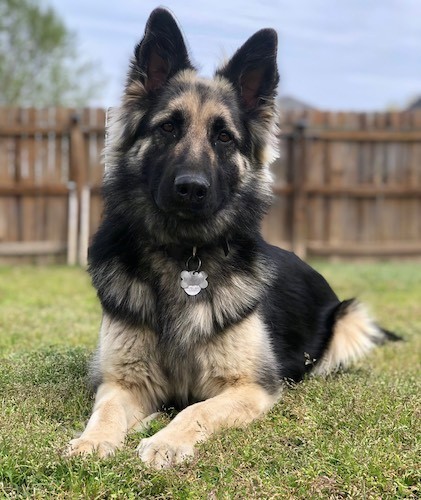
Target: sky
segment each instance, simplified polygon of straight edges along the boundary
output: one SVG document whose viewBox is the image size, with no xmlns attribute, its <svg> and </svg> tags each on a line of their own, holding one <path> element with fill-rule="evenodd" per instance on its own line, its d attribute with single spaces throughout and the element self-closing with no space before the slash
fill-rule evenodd
<svg viewBox="0 0 421 500">
<path fill-rule="evenodd" d="M 317 108 L 329 110 L 371 111 L 404 106 L 412 99 L 421 95 L 421 0 L 232 0 L 193 1 L 165 0 L 161 4 L 150 0 L 41 0 L 47 5 L 52 5 L 70 30 L 76 34 L 79 52 L 89 60 L 97 61 L 102 69 L 105 82 L 101 99 L 94 103 L 101 106 L 112 106 L 118 104 L 134 46 L 142 37 L 147 19 L 151 11 L 159 5 L 169 8 L 177 18 L 188 44 L 192 60 L 200 69 L 203 76 L 211 76 L 220 62 L 229 56 L 257 30 L 267 27 L 275 28 L 279 35 L 278 61 L 281 78 L 279 93 L 295 97 Z"/>
</svg>

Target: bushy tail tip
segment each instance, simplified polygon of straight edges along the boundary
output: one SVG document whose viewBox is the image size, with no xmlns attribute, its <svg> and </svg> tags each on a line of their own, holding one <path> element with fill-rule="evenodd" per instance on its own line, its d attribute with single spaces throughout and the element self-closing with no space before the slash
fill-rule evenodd
<svg viewBox="0 0 421 500">
<path fill-rule="evenodd" d="M 342 367 L 347 367 L 352 363 L 365 355 L 375 346 L 383 344 L 388 341 L 398 341 L 402 338 L 390 331 L 384 329 L 377 325 L 375 321 L 371 318 L 364 306 L 354 299 L 341 302 L 333 312 L 333 328 L 331 340 L 323 357 L 316 365 L 314 369 L 314 373 L 319 374 L 327 374 L 335 371 Z"/>
</svg>

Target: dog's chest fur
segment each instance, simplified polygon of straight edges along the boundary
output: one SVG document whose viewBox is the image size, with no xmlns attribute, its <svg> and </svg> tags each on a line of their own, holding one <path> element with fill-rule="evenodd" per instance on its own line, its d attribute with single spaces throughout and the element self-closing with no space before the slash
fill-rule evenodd
<svg viewBox="0 0 421 500">
<path fill-rule="evenodd" d="M 103 324 L 99 353 L 99 380 L 109 376 L 131 386 L 148 379 L 154 392 L 154 403 L 174 401 L 183 406 L 193 401 L 211 397 L 219 393 L 225 385 L 231 385 L 237 381 L 263 383 L 271 392 L 276 385 L 276 363 L 259 305 L 272 278 L 267 263 L 256 256 L 241 266 L 240 250 L 234 248 L 227 257 L 220 249 L 201 253 L 202 268 L 208 275 L 209 286 L 196 296 L 188 296 L 181 286 L 181 272 L 186 268 L 183 260 L 172 259 L 164 250 L 146 253 L 139 259 L 137 268 L 127 266 L 119 259 L 109 260 L 104 264 L 91 269 L 93 280 L 103 304 L 106 319 Z"/>
<path fill-rule="evenodd" d="M 192 344 L 183 350 L 162 344 L 155 332 L 146 327 L 129 327 L 122 322 L 105 315 L 102 323 L 100 348 L 97 354 L 97 368 L 101 373 L 101 381 L 116 382 L 129 387 L 138 387 L 146 404 L 149 400 L 151 411 L 160 404 L 175 403 L 182 406 L 217 395 L 226 387 L 238 384 L 252 384 L 258 382 L 266 385 L 269 391 L 277 386 L 274 354 L 271 349 L 266 329 L 258 312 L 254 312 L 246 318 L 205 342 Z"/>
<path fill-rule="evenodd" d="M 255 260 L 243 270 L 238 265 L 238 260 L 234 250 L 227 258 L 219 249 L 203 254 L 202 268 L 208 275 L 209 285 L 196 296 L 188 296 L 181 286 L 181 273 L 186 267 L 182 261 L 169 258 L 165 251 L 156 251 L 149 253 L 139 260 L 139 269 L 130 269 L 117 259 L 91 270 L 93 281 L 97 288 L 105 310 L 111 315 L 124 320 L 130 319 L 132 324 L 139 326 L 145 325 L 151 328 L 169 348 L 186 350 L 191 345 L 203 342 L 217 333 L 240 321 L 256 309 L 270 279 L 265 263 Z M 143 262 L 148 262 L 147 268 Z"/>
</svg>

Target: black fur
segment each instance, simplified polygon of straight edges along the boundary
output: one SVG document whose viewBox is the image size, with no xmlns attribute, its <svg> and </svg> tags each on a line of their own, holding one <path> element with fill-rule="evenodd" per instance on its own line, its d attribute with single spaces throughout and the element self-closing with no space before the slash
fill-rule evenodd
<svg viewBox="0 0 421 500">
<path fill-rule="evenodd" d="M 110 117 L 105 155 L 107 166 L 104 182 L 104 218 L 90 248 L 89 269 L 103 307 L 99 346 L 91 368 L 92 383 L 98 386 L 93 413 L 82 435 L 69 443 L 68 456 L 98 453 L 102 458 L 116 452 L 130 429 L 146 424 L 161 409 L 172 405 L 182 410 L 166 427 L 141 441 L 137 450 L 141 460 L 156 468 L 170 467 L 193 456 L 196 443 L 227 427 L 244 425 L 266 413 L 278 400 L 285 385 L 302 379 L 308 372 L 325 375 L 347 365 L 386 339 L 395 339 L 395 335 L 378 327 L 355 300 L 341 302 L 322 276 L 290 252 L 268 245 L 261 236 L 260 224 L 272 198 L 269 164 L 274 157 L 276 109 L 274 105 L 278 80 L 276 61 L 277 34 L 267 28 L 253 35 L 209 81 L 196 76 L 180 31 L 173 17 L 163 9 L 156 9 L 148 20 L 144 37 L 135 50 L 121 106 Z"/>
<path fill-rule="evenodd" d="M 267 146 L 276 114 L 274 103 L 279 76 L 276 66 L 276 33 L 272 30 L 261 30 L 248 40 L 225 66 L 216 72 L 216 84 L 195 80 L 186 73 L 193 70 L 180 32 L 173 18 L 164 9 L 157 9 L 150 18 L 142 42 L 136 47 L 119 119 L 123 132 L 112 140 L 110 149 L 113 159 L 104 183 L 105 216 L 89 250 L 90 272 L 105 313 L 132 326 L 147 326 L 154 331 L 172 359 L 180 362 L 193 345 L 207 343 L 256 311 L 262 319 L 277 360 L 276 366 L 263 362 L 256 372 L 256 379 L 272 394 L 284 379 L 298 381 L 316 365 L 329 346 L 336 322 L 347 313 L 352 301 L 340 302 L 323 277 L 293 254 L 267 244 L 261 237 L 260 225 L 271 198 L 264 171 L 263 152 Z M 202 125 L 205 130 L 200 157 L 190 154 L 195 139 L 187 139 L 192 120 L 183 106 L 166 116 L 165 112 L 177 98 L 186 98 L 186 109 L 192 93 L 201 107 L 211 102 L 216 116 Z M 180 277 L 194 246 L 209 278 L 209 286 L 194 297 L 187 296 L 180 287 Z M 186 324 L 179 320 L 194 304 L 203 304 L 212 309 L 212 324 L 186 334 Z M 203 201 L 179 199 L 203 181 L 207 187 Z M 176 189 L 180 176 L 189 180 L 181 195 Z M 164 123 L 153 124 L 158 113 L 164 113 Z M 224 251 L 221 241 L 229 243 L 229 252 Z M 231 121 L 218 114 L 222 108 Z M 384 331 L 384 338 L 394 338 L 392 333 Z M 228 134 L 228 142 L 220 140 L 222 134 Z M 142 144 L 150 144 L 143 152 Z"/>
</svg>

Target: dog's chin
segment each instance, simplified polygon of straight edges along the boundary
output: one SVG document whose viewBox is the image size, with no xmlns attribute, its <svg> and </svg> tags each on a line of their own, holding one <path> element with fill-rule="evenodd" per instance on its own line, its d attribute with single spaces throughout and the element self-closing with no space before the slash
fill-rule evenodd
<svg viewBox="0 0 421 500">
<path fill-rule="evenodd" d="M 227 223 L 226 219 L 223 215 L 226 208 L 226 204 L 222 202 L 219 206 L 208 206 L 205 208 L 199 209 L 195 207 L 183 207 L 171 205 L 167 205 L 154 199 L 156 209 L 154 219 L 149 220 L 148 230 L 160 240 L 162 244 L 173 243 L 179 244 L 206 245 L 218 240 L 227 232 Z"/>
<path fill-rule="evenodd" d="M 172 211 L 165 214 L 161 212 L 162 218 L 161 218 L 162 228 L 166 229 L 158 233 L 162 236 L 165 232 L 165 238 L 169 239 L 164 243 L 171 243 L 176 244 L 198 246 L 211 244 L 222 236 L 224 232 L 220 224 L 216 223 L 218 219 L 218 211 L 204 214 L 195 212 L 185 211 Z M 158 228 L 159 224 L 155 227 L 155 231 Z M 154 232 L 154 227 L 150 229 Z"/>
<path fill-rule="evenodd" d="M 205 212 L 201 213 L 201 212 L 192 211 L 188 210 L 178 210 L 174 211 L 171 211 L 170 214 L 172 217 L 177 219 L 182 222 L 189 222 L 197 224 L 204 223 L 212 217 L 213 213 Z"/>
<path fill-rule="evenodd" d="M 205 224 L 216 215 L 218 211 L 218 207 L 195 208 L 194 206 L 190 207 L 166 206 L 156 202 L 156 205 L 164 218 L 177 224 L 184 224 L 200 225 L 201 223 Z"/>
</svg>

